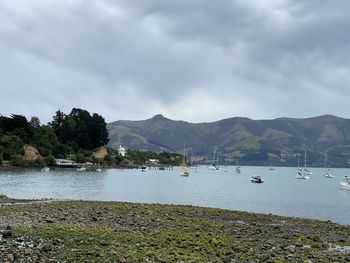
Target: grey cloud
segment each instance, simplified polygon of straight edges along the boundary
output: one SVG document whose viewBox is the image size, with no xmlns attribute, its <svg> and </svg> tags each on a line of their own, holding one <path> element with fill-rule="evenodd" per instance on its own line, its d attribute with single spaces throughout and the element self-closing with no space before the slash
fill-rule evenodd
<svg viewBox="0 0 350 263">
<path fill-rule="evenodd" d="M 2 93 L 0 113 L 7 114 L 14 112 L 38 115 L 47 121 L 57 108 L 68 111 L 73 107 L 81 107 L 101 113 L 110 121 L 118 119 L 139 119 L 162 113 L 172 118 L 197 122 L 212 120 L 238 115 L 256 118 L 265 118 L 285 116 L 300 117 L 328 113 L 344 116 L 344 104 L 349 97 L 349 35 L 347 31 L 350 21 L 346 12 L 350 4 L 346 1 L 311 1 L 273 0 L 261 2 L 236 0 L 213 1 L 207 0 L 180 1 L 171 0 L 129 1 L 125 0 L 75 1 L 14 1 L 0 3 L 0 69 L 2 73 L 0 80 L 0 89 Z M 329 101 L 334 103 L 334 107 L 321 107 Z"/>
</svg>

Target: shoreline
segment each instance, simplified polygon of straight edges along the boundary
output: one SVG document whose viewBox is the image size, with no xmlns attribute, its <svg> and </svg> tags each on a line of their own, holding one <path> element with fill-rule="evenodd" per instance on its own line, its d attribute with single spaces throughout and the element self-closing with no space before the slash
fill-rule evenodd
<svg viewBox="0 0 350 263">
<path fill-rule="evenodd" d="M 45 261 L 91 262 L 204 262 L 209 260 L 213 262 L 248 262 L 253 259 L 262 262 L 306 262 L 313 262 L 350 261 L 350 226 L 342 225 L 327 221 L 226 210 L 222 209 L 191 206 L 95 201 L 70 201 L 50 200 L 46 203 L 39 200 L 17 200 L 16 205 L 0 205 L 0 257 L 10 262 Z M 2 197 L 3 203 L 14 204 L 15 199 Z"/>
</svg>

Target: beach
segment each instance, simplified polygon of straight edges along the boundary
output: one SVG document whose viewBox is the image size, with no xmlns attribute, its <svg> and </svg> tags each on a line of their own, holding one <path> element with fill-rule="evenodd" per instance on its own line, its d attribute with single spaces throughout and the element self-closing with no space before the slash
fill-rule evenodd
<svg viewBox="0 0 350 263">
<path fill-rule="evenodd" d="M 346 262 L 350 261 L 350 227 L 326 221 L 277 216 L 269 214 L 260 214 L 191 206 L 148 204 L 116 202 L 33 200 L 16 200 L 2 196 L 0 211 L 0 228 L 1 232 L 0 255 L 2 262 Z"/>
</svg>

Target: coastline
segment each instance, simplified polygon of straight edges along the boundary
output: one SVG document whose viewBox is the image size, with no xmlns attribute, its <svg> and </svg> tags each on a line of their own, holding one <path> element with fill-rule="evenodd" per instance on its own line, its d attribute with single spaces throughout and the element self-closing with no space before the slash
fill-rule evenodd
<svg viewBox="0 0 350 263">
<path fill-rule="evenodd" d="M 0 229 L 2 234 L 0 240 L 0 257 L 10 262 L 45 262 L 49 261 L 56 262 L 182 262 L 246 262 L 253 260 L 263 262 L 309 262 L 325 262 L 340 261 L 345 262 L 350 260 L 350 226 L 341 225 L 327 221 L 270 215 L 191 206 L 92 201 L 63 201 L 51 200 L 47 203 L 40 200 L 18 200 L 2 196 L 0 211 Z M 7 203 L 16 205 L 2 205 Z"/>
</svg>

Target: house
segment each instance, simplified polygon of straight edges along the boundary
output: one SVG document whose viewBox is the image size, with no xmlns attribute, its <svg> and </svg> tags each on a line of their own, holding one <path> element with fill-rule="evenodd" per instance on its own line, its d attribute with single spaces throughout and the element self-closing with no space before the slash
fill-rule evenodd
<svg viewBox="0 0 350 263">
<path fill-rule="evenodd" d="M 76 167 L 77 165 L 78 164 L 74 161 L 69 159 L 55 159 L 55 163 L 57 166 L 68 167 Z"/>
<path fill-rule="evenodd" d="M 158 165 L 159 164 L 159 160 L 157 159 L 149 159 L 148 163 L 152 165 Z"/>
<path fill-rule="evenodd" d="M 122 145 L 121 144 L 117 150 L 119 155 L 120 155 L 124 157 L 126 154 L 126 148 Z"/>
</svg>

